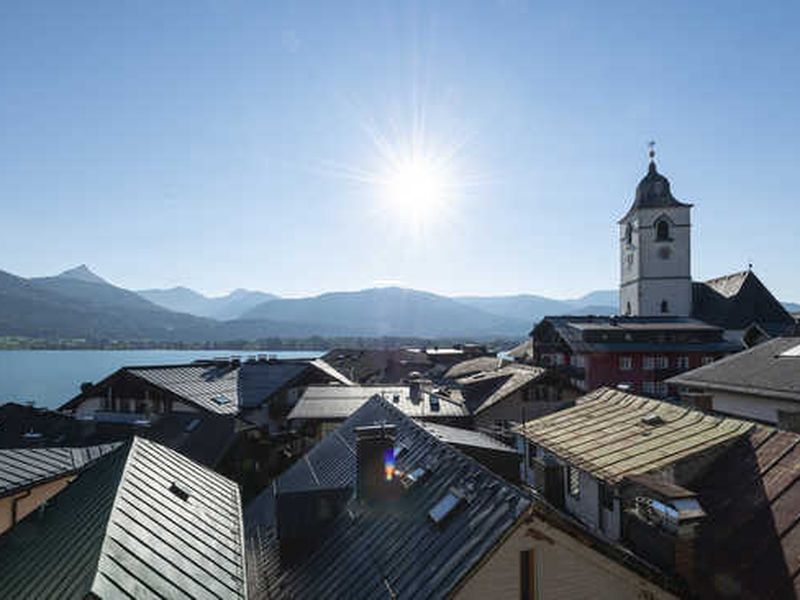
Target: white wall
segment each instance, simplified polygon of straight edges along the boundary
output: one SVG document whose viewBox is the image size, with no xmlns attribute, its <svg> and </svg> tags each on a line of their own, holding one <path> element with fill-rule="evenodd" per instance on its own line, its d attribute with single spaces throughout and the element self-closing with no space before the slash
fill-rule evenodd
<svg viewBox="0 0 800 600">
<path fill-rule="evenodd" d="M 714 411 L 745 418 L 758 420 L 774 424 L 778 424 L 778 411 L 782 410 L 792 412 L 800 410 L 800 404 L 791 401 L 777 400 L 759 396 L 720 391 L 709 391 L 712 396 L 712 407 Z"/>
</svg>

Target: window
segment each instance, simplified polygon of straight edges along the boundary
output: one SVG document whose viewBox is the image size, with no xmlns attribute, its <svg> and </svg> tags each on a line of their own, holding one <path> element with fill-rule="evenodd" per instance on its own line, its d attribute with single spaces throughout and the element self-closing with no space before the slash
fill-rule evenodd
<svg viewBox="0 0 800 600">
<path fill-rule="evenodd" d="M 669 366 L 669 358 L 666 356 L 660 356 L 656 357 L 656 368 L 661 369 L 667 369 Z"/>
<path fill-rule="evenodd" d="M 714 357 L 710 356 L 703 356 L 701 362 L 702 365 L 706 365 L 710 364 L 714 361 Z"/>
<path fill-rule="evenodd" d="M 599 499 L 601 507 L 609 511 L 613 511 L 614 505 L 614 499 L 613 488 L 605 483 L 601 482 L 599 488 Z"/>
<path fill-rule="evenodd" d="M 655 394 L 659 397 L 663 397 L 667 396 L 668 390 L 668 385 L 664 382 L 657 382 L 655 386 Z"/>
<path fill-rule="evenodd" d="M 651 381 L 643 381 L 642 384 L 642 392 L 647 395 L 655 395 L 655 382 Z"/>
<path fill-rule="evenodd" d="M 520 600 L 535 600 L 538 598 L 537 587 L 535 550 L 531 549 L 520 552 Z"/>
<path fill-rule="evenodd" d="M 528 441 L 528 465 L 530 469 L 536 468 L 537 463 L 536 459 L 538 450 L 538 446 Z"/>
<path fill-rule="evenodd" d="M 689 357 L 687 356 L 679 356 L 676 360 L 676 364 L 677 368 L 684 370 L 689 369 Z"/>
<path fill-rule="evenodd" d="M 661 313 L 668 313 L 669 311 L 668 303 L 666 300 L 662 300 L 660 308 Z"/>
<path fill-rule="evenodd" d="M 625 234 L 625 238 L 626 244 L 631 245 L 632 243 L 632 226 L 629 222 L 626 227 Z"/>
<path fill-rule="evenodd" d="M 631 356 L 621 356 L 619 359 L 619 370 L 625 371 L 632 370 L 633 366 L 633 361 Z"/>
<path fill-rule="evenodd" d="M 656 241 L 667 241 L 670 239 L 669 234 L 669 225 L 666 220 L 659 220 L 656 225 Z"/>
<path fill-rule="evenodd" d="M 453 490 L 450 490 L 444 497 L 440 499 L 429 512 L 429 517 L 435 524 L 440 525 L 462 504 L 463 498 Z"/>
<path fill-rule="evenodd" d="M 651 356 L 645 356 L 643 359 L 643 369 L 646 370 L 654 370 L 655 368 L 655 357 Z"/>
<path fill-rule="evenodd" d="M 581 489 L 580 480 L 580 471 L 574 467 L 570 466 L 568 468 L 568 491 L 569 495 L 575 498 L 579 498 Z"/>
<path fill-rule="evenodd" d="M 628 316 L 630 316 L 632 312 L 631 305 L 629 301 L 626 304 L 626 310 L 625 314 Z"/>
</svg>

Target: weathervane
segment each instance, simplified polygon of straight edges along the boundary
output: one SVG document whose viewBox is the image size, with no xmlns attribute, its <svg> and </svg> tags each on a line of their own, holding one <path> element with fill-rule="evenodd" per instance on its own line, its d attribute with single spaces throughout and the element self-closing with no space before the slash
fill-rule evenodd
<svg viewBox="0 0 800 600">
<path fill-rule="evenodd" d="M 655 148 L 656 142 L 652 139 L 648 144 L 649 150 L 648 155 L 651 163 L 654 162 L 655 154 Z"/>
</svg>

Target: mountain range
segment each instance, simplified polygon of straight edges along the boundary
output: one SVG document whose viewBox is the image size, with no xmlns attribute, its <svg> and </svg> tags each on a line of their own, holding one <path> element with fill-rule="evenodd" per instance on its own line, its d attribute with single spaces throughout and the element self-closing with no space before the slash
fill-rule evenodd
<svg viewBox="0 0 800 600">
<path fill-rule="evenodd" d="M 573 300 L 558 300 L 534 295 L 449 297 L 399 287 L 375 288 L 351 292 L 334 292 L 306 298 L 282 298 L 260 291 L 237 290 L 223 297 L 208 297 L 188 288 L 153 289 L 136 292 L 115 286 L 82 265 L 51 277 L 24 278 L 0 270 L 0 337 L 12 336 L 54 340 L 61 339 L 173 342 L 217 342 L 284 337 L 336 336 L 454 338 L 524 337 L 536 321 L 548 314 L 612 314 L 616 312 L 617 293 L 612 290 L 597 291 Z"/>
</svg>

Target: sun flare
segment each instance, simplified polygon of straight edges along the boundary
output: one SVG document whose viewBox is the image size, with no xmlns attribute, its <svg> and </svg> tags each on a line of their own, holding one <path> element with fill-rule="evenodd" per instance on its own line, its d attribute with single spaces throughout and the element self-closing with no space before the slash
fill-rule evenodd
<svg viewBox="0 0 800 600">
<path fill-rule="evenodd" d="M 421 157 L 412 157 L 398 162 L 389 166 L 388 173 L 385 179 L 385 190 L 386 198 L 392 209 L 411 218 L 416 222 L 426 219 L 432 219 L 444 208 L 448 200 L 448 191 L 451 186 L 448 173 L 446 169 L 432 160 Z"/>
</svg>

